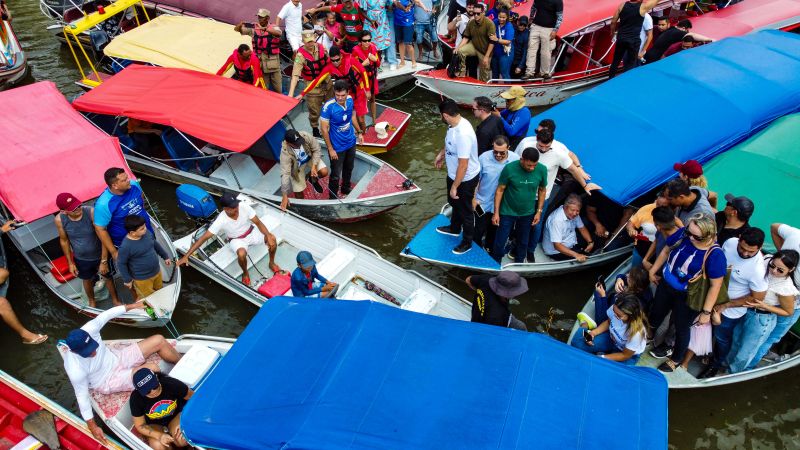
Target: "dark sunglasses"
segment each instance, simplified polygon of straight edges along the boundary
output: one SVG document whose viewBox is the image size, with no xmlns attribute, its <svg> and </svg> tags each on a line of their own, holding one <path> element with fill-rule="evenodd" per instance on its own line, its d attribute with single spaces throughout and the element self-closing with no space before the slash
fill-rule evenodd
<svg viewBox="0 0 800 450">
<path fill-rule="evenodd" d="M 504 155 L 508 153 L 508 151 L 507 150 L 499 151 L 493 150 L 493 154 L 496 155 Z"/>
<path fill-rule="evenodd" d="M 785 274 L 787 273 L 786 269 L 781 268 L 776 266 L 777 265 L 773 263 L 775 262 L 770 262 L 768 265 L 770 269 L 774 269 L 775 270 L 780 274 Z"/>
<path fill-rule="evenodd" d="M 341 59 L 341 57 L 337 57 L 339 58 L 331 58 L 331 61 L 335 63 L 336 62 L 340 61 Z"/>
<path fill-rule="evenodd" d="M 691 239 L 698 241 L 702 241 L 705 240 L 703 236 L 701 235 L 697 235 L 692 233 L 687 230 L 688 231 L 685 231 L 686 236 L 690 238 Z"/>
<path fill-rule="evenodd" d="M 362 39 L 361 42 L 364 43 L 369 43 L 373 40 L 371 39 Z"/>
</svg>

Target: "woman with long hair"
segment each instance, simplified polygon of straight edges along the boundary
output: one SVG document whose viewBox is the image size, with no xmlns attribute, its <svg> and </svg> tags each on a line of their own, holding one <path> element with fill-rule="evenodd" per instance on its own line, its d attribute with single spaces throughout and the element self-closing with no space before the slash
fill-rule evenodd
<svg viewBox="0 0 800 450">
<path fill-rule="evenodd" d="M 766 276 L 769 287 L 763 301 L 752 301 L 747 303 L 748 309 L 744 321 L 735 331 L 733 345 L 728 358 L 730 373 L 736 373 L 755 367 L 760 360 L 773 344 L 782 338 L 786 331 L 787 327 L 781 327 L 779 336 L 771 336 L 779 321 L 783 322 L 796 320 L 796 299 L 799 292 L 793 278 L 795 272 L 800 261 L 800 255 L 796 250 L 780 250 L 769 258 Z"/>
<path fill-rule="evenodd" d="M 570 344 L 575 347 L 590 353 L 597 354 L 602 357 L 628 365 L 635 365 L 646 348 L 647 319 L 641 307 L 641 303 L 635 295 L 624 293 L 619 295 L 613 305 L 606 310 L 607 319 L 591 330 L 581 327 L 580 332 L 575 334 Z"/>
<path fill-rule="evenodd" d="M 641 267 L 634 267 L 626 274 L 621 274 L 616 277 L 613 290 L 607 295 L 603 280 L 599 280 L 595 286 L 594 298 L 595 314 L 594 319 L 582 312 L 577 315 L 577 319 L 582 326 L 585 324 L 589 329 L 595 328 L 597 323 L 601 323 L 608 319 L 607 312 L 609 305 L 614 304 L 617 297 L 624 294 L 632 295 L 638 298 L 644 311 L 647 311 L 652 300 L 652 294 L 649 288 L 649 283 L 648 273 Z"/>
<path fill-rule="evenodd" d="M 716 235 L 716 224 L 712 217 L 699 213 L 690 218 L 686 227 L 671 235 L 649 271 L 650 281 L 658 285 L 649 314 L 649 319 L 653 335 L 670 311 L 675 327 L 675 343 L 673 349 L 663 346 L 652 349 L 651 355 L 657 358 L 672 357 L 658 368 L 669 373 L 676 369 L 683 359 L 689 344 L 691 326 L 696 322 L 703 324 L 708 323 L 720 292 L 727 269 L 727 261 L 721 248 L 715 243 Z M 703 270 L 710 284 L 700 312 L 692 310 L 687 303 L 689 282 L 702 274 Z"/>
</svg>

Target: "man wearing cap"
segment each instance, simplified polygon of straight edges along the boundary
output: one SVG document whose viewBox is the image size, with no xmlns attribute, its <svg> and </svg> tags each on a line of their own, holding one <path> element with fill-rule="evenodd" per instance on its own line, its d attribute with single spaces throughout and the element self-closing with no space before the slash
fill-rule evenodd
<svg viewBox="0 0 800 450">
<path fill-rule="evenodd" d="M 104 278 L 106 287 L 110 294 L 114 307 L 122 304 L 118 298 L 113 279 L 113 273 L 110 269 L 111 265 L 108 249 L 102 245 L 93 224 L 94 218 L 94 209 L 89 206 L 82 206 L 81 201 L 69 193 L 60 193 L 56 199 L 56 204 L 60 211 L 54 218 L 59 237 L 59 242 L 63 252 L 69 263 L 69 270 L 71 274 L 82 280 L 83 287 L 90 307 L 97 307 L 94 292 L 94 284 L 98 279 L 98 273 Z"/>
<path fill-rule="evenodd" d="M 495 276 L 484 274 L 470 276 L 466 278 L 467 285 L 476 292 L 473 300 L 471 321 L 475 322 L 527 331 L 526 325 L 514 317 L 510 310 L 509 300 L 528 291 L 527 281 L 515 272 L 509 271 L 502 271 Z"/>
<path fill-rule="evenodd" d="M 724 209 L 716 213 L 715 217 L 717 225 L 717 242 L 721 247 L 727 239 L 738 238 L 750 227 L 749 220 L 754 211 L 754 203 L 747 196 L 737 196 L 729 193 L 724 196 L 727 203 Z"/>
<path fill-rule="evenodd" d="M 94 223 L 96 232 L 103 245 L 114 259 L 117 259 L 118 248 L 127 234 L 124 224 L 125 217 L 129 215 L 139 215 L 144 218 L 147 229 L 153 234 L 153 230 L 149 216 L 144 206 L 144 195 L 138 181 L 132 180 L 126 171 L 122 168 L 114 167 L 105 171 L 104 177 L 107 187 L 94 203 Z"/>
<path fill-rule="evenodd" d="M 116 318 L 133 309 L 140 309 L 144 307 L 144 302 L 140 301 L 132 304 L 117 306 L 105 311 L 81 327 L 70 332 L 65 341 L 70 351 L 63 354 L 64 366 L 74 390 L 81 415 L 95 438 L 105 443 L 105 438 L 101 429 L 94 421 L 89 391 L 91 389 L 102 394 L 133 391 L 132 374 L 140 368 L 145 367 L 158 371 L 158 364 L 144 363 L 150 355 L 157 354 L 166 362 L 176 364 L 182 356 L 160 335 L 153 335 L 136 343 L 117 349 L 110 349 L 105 346 L 99 332 L 108 321 Z"/>
<path fill-rule="evenodd" d="M 291 278 L 291 283 L 292 295 L 296 297 L 325 298 L 331 297 L 337 289 L 337 283 L 328 280 L 318 273 L 316 267 L 316 263 L 309 251 L 299 251 L 296 258 L 298 266 L 293 272 Z"/>
<path fill-rule="evenodd" d="M 252 207 L 245 203 L 241 203 L 236 194 L 228 192 L 221 197 L 220 201 L 223 211 L 212 223 L 201 237 L 194 242 L 184 256 L 178 260 L 177 265 L 188 265 L 188 258 L 208 240 L 222 232 L 228 240 L 229 247 L 237 256 L 238 262 L 242 272 L 242 283 L 249 286 L 250 282 L 247 252 L 249 247 L 264 244 L 268 246 L 269 254 L 269 268 L 275 273 L 283 272 L 275 262 L 275 257 L 277 250 L 277 242 L 275 237 L 258 217 Z"/>
<path fill-rule="evenodd" d="M 131 394 L 129 401 L 129 406 L 135 429 L 142 436 L 146 438 L 149 446 L 154 449 L 168 449 L 173 446 L 184 447 L 188 445 L 180 428 L 180 419 L 182 410 L 194 392 L 183 382 L 177 379 L 156 372 L 146 367 L 138 370 L 133 374 L 133 382 L 135 389 Z"/>
<path fill-rule="evenodd" d="M 309 179 L 313 188 L 319 193 L 324 191 L 318 180 L 327 176 L 329 172 L 327 167 L 321 158 L 322 154 L 319 144 L 310 133 L 289 129 L 285 134 L 280 156 L 281 178 L 281 188 L 282 194 L 281 209 L 285 211 L 289 204 L 289 193 L 293 192 L 295 198 L 305 198 L 303 193 L 306 188 L 306 169 L 309 169 Z"/>
<path fill-rule="evenodd" d="M 302 33 L 303 46 L 296 51 L 288 95 L 293 97 L 300 77 L 307 83 L 314 81 L 321 75 L 323 70 L 328 64 L 329 59 L 323 45 L 315 41 L 316 37 L 313 31 L 309 30 Z M 306 89 L 297 98 L 304 97 L 308 110 L 308 115 L 314 138 L 321 138 L 322 136 L 319 130 L 319 119 L 323 103 L 329 96 L 330 80 L 326 78 L 317 83 L 312 89 Z"/>
<path fill-rule="evenodd" d="M 509 138 L 510 144 L 510 148 L 515 149 L 520 142 L 526 135 L 530 123 L 531 115 L 530 111 L 526 106 L 526 90 L 520 86 L 514 86 L 499 95 L 506 101 L 506 108 L 501 112 L 496 109 L 492 112 L 494 115 L 501 118 L 503 122 L 505 133 Z"/>
<path fill-rule="evenodd" d="M 269 23 L 270 15 L 270 11 L 261 7 L 257 13 L 258 23 L 254 24 L 247 24 L 240 22 L 233 29 L 243 35 L 252 36 L 252 48 L 261 63 L 261 69 L 264 79 L 267 88 L 282 94 L 282 76 L 280 70 L 280 40 L 282 33 L 278 27 Z"/>
</svg>

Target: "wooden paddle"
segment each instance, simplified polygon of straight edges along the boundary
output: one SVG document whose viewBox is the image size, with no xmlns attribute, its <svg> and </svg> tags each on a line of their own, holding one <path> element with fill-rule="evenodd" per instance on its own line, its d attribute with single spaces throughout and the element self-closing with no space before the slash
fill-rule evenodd
<svg viewBox="0 0 800 450">
<path fill-rule="evenodd" d="M 55 424 L 55 420 L 53 414 L 45 410 L 40 410 L 31 413 L 23 420 L 23 429 L 32 436 L 46 445 L 53 450 L 60 450 L 61 448 Z"/>
</svg>

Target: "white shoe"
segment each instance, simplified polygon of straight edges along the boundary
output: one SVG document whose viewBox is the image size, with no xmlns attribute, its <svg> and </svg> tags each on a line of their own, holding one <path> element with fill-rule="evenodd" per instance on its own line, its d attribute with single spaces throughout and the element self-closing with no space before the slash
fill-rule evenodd
<svg viewBox="0 0 800 450">
<path fill-rule="evenodd" d="M 392 64 L 389 66 L 389 70 L 392 71 L 397 70 L 397 66 L 396 64 Z"/>
</svg>

